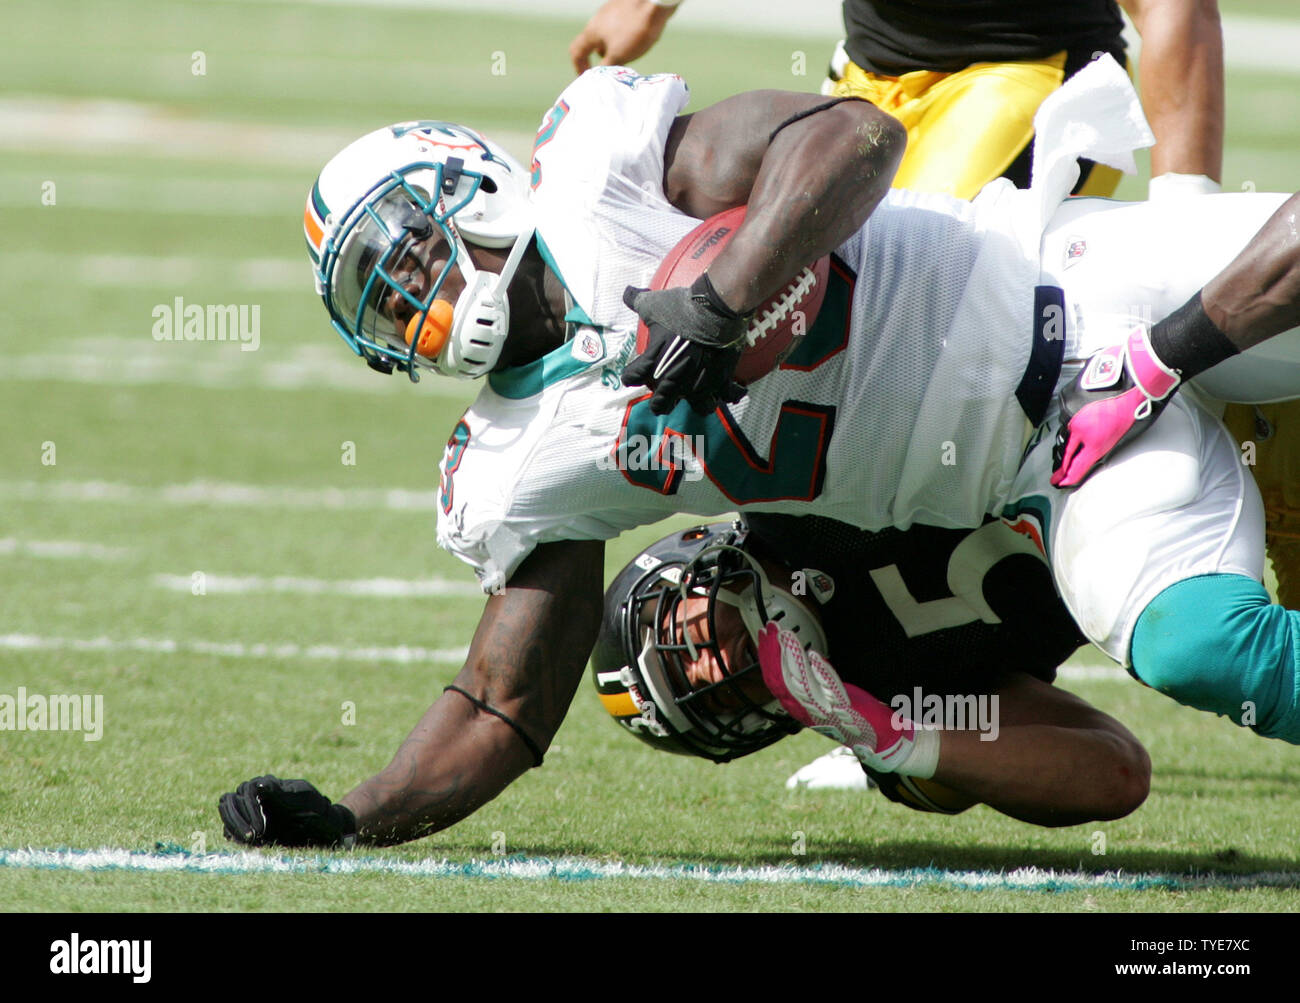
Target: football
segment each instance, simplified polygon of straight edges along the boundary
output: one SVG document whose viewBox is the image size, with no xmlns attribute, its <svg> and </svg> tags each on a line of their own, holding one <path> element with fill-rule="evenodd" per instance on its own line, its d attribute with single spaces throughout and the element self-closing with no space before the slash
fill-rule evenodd
<svg viewBox="0 0 1300 1003">
<path fill-rule="evenodd" d="M 799 339 L 811 326 L 823 302 L 829 270 L 829 257 L 824 257 L 800 271 L 784 289 L 767 300 L 755 311 L 746 337 L 747 343 L 735 373 L 735 380 L 742 385 L 752 384 L 778 367 L 797 345 Z M 651 280 L 650 287 L 655 290 L 690 285 L 703 273 L 727 244 L 745 218 L 746 206 L 739 206 L 713 216 L 692 230 L 665 258 Z M 646 324 L 638 324 L 637 353 L 644 351 L 650 337 Z"/>
</svg>

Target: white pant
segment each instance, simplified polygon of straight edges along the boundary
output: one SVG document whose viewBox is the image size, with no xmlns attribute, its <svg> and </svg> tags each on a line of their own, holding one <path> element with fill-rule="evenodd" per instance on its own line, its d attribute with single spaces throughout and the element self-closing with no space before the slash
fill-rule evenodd
<svg viewBox="0 0 1300 1003">
<path fill-rule="evenodd" d="M 1068 199 L 1052 218 L 1041 245 L 1042 281 L 1065 290 L 1068 331 L 1066 360 L 1081 360 L 1104 347 L 1124 341 L 1134 321 L 1151 323 L 1171 314 L 1227 265 L 1289 195 L 1272 193 L 1232 193 L 1143 203 L 1127 203 L 1091 198 Z M 1192 383 L 1214 398 L 1243 403 L 1260 403 L 1300 396 L 1300 328 L 1277 336 L 1197 377 Z"/>
<path fill-rule="evenodd" d="M 1189 397 L 1177 395 L 1151 429 L 1121 450 L 1078 488 L 1063 490 L 1050 486 L 1051 456 L 1058 418 L 1055 406 L 1037 443 L 1030 449 L 1013 487 L 1012 511 L 1033 513 L 1040 525 L 1057 588 L 1084 634 L 1118 662 L 1127 664 L 1133 630 L 1142 611 L 1161 591 L 1184 579 L 1211 573 L 1237 573 L 1261 580 L 1264 559 L 1263 510 L 1259 493 L 1235 442 L 1220 421 Z"/>
<path fill-rule="evenodd" d="M 1050 486 L 1052 444 L 1060 421 L 1055 401 L 1016 478 L 1007 515 L 1012 524 L 1028 513 L 1039 523 L 1058 590 L 1084 633 L 1115 660 L 1127 665 L 1133 629 L 1144 608 L 1164 589 L 1186 578 L 1213 573 L 1237 573 L 1261 580 L 1264 556 L 1262 503 L 1239 446 L 1209 409 L 1217 404 L 1183 388 L 1150 430 L 1119 451 L 1078 489 L 1062 490 Z M 1064 289 L 1067 315 L 1066 361 L 1060 386 L 1074 378 L 1083 360 L 1101 348 L 1123 341 L 1135 320 L 1158 321 L 1184 303 L 1237 254 L 1287 196 L 1267 194 L 1229 194 L 1158 203 L 1129 204 L 1090 199 L 1070 200 L 1057 212 L 1042 241 L 1043 282 Z M 1255 402 L 1300 395 L 1300 329 L 1280 336 L 1193 381 L 1198 388 L 1222 399 Z"/>
</svg>

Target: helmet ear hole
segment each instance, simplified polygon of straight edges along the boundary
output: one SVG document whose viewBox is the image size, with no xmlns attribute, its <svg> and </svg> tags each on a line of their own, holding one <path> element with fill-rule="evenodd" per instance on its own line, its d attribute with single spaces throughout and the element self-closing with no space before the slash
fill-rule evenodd
<svg viewBox="0 0 1300 1003">
<path fill-rule="evenodd" d="M 497 293 L 500 277 L 493 273 L 477 272 L 469 285 L 461 292 L 454 309 L 454 321 L 448 338 L 434 364 L 434 368 L 448 376 L 470 378 L 485 375 L 497 364 L 509 330 L 509 302 Z"/>
</svg>

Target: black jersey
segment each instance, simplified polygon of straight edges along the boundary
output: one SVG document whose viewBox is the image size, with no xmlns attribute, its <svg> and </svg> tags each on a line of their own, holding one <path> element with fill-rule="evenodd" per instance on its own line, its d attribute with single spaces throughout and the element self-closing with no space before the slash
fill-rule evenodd
<svg viewBox="0 0 1300 1003">
<path fill-rule="evenodd" d="M 1114 0 L 864 0 L 844 0 L 846 49 L 852 61 L 865 70 L 890 77 L 920 69 L 954 72 L 974 63 L 1039 59 L 1064 50 L 1070 53 L 1067 75 L 1097 52 L 1109 52 L 1124 64 L 1123 21 Z"/>
<path fill-rule="evenodd" d="M 915 526 L 905 532 L 897 530 L 865 531 L 828 518 L 752 513 L 746 515 L 752 551 L 766 554 L 794 568 L 821 570 L 833 578 L 833 597 L 822 607 L 831 663 L 842 677 L 888 702 L 895 694 L 911 694 L 915 685 L 931 693 L 977 693 L 992 690 L 999 672 L 1016 669 L 1053 682 L 1057 666 L 1086 641 L 1055 591 L 1047 564 L 1037 557 L 1000 544 L 1016 538 L 1001 524 L 977 531 Z M 953 562 L 954 552 L 975 531 L 994 545 L 981 547 L 978 559 Z M 986 611 L 952 594 L 949 577 L 981 592 Z M 990 611 L 998 622 L 986 622 Z"/>
</svg>

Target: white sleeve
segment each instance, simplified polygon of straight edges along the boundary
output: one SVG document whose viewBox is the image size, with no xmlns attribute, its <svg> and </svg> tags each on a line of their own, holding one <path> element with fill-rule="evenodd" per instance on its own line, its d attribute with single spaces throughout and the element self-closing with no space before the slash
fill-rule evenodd
<svg viewBox="0 0 1300 1003">
<path fill-rule="evenodd" d="M 535 546 L 535 541 L 526 540 L 515 533 L 504 523 L 496 521 L 474 525 L 472 533 L 460 533 L 450 529 L 440 512 L 438 524 L 438 544 L 471 567 L 485 593 L 496 592 L 504 588 L 509 578 Z"/>
<path fill-rule="evenodd" d="M 650 186 L 662 193 L 664 150 L 670 126 L 689 101 L 689 89 L 682 78 L 674 74 L 641 75 L 624 67 L 601 66 L 588 70 L 562 92 L 553 108 L 543 119 L 534 150 L 534 188 L 542 195 L 571 193 L 583 184 L 595 183 L 600 190 L 622 181 L 629 182 L 637 193 Z M 548 175 L 547 167 L 553 165 L 556 170 Z"/>
<path fill-rule="evenodd" d="M 534 148 L 532 201 L 542 244 L 571 294 L 595 324 L 606 327 L 635 320 L 622 302 L 622 291 L 627 284 L 644 284 L 668 251 L 698 222 L 670 205 L 663 192 L 664 152 L 670 127 L 689 99 L 689 90 L 682 78 L 667 74 L 642 76 L 622 67 L 597 67 L 586 72 L 566 89 L 544 119 Z"/>
</svg>

